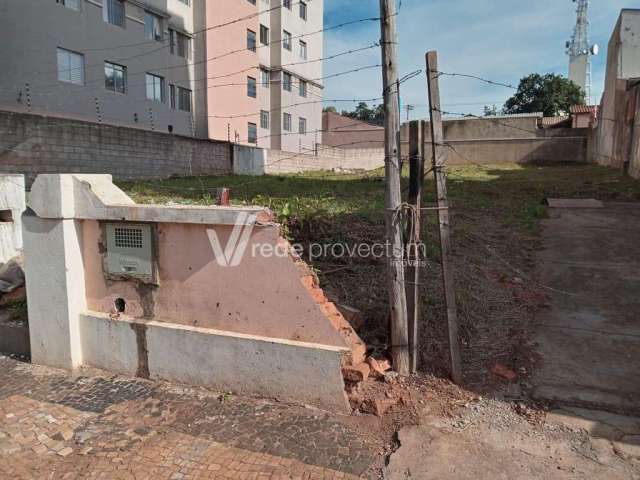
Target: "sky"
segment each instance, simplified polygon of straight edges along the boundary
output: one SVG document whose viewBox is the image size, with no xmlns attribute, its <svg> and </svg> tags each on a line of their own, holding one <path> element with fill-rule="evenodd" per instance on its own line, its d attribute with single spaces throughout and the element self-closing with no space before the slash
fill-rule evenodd
<svg viewBox="0 0 640 480">
<path fill-rule="evenodd" d="M 575 3 L 569 0 L 403 0 L 398 18 L 400 76 L 424 68 L 424 55 L 427 50 L 438 50 L 440 71 L 470 74 L 516 86 L 521 78 L 531 73 L 553 73 L 567 76 L 568 57 L 565 53 L 565 42 L 570 39 L 576 20 Z M 485 105 L 496 105 L 499 109 L 513 93 L 511 89 L 486 84 L 472 79 L 440 77 L 441 102 L 445 111 L 479 114 Z M 600 54 L 593 58 L 592 103 L 598 103 L 603 90 L 607 46 L 621 9 L 640 7 L 638 0 L 592 0 L 590 10 L 590 42 L 600 44 Z M 382 88 L 381 71 L 376 68 L 325 80 L 325 99 L 368 99 L 380 97 Z M 343 28 L 327 31 L 324 35 L 324 57 L 370 45 L 380 39 L 379 21 L 366 21 Z M 379 15 L 379 0 L 324 0 L 325 28 L 342 23 Z M 381 54 L 379 48 L 324 61 L 324 76 L 381 63 Z M 423 118 L 428 114 L 425 78 L 422 74 L 402 84 L 402 103 L 415 105 L 411 118 Z M 335 105 L 338 110 L 352 110 L 356 103 L 326 101 L 326 105 Z"/>
</svg>

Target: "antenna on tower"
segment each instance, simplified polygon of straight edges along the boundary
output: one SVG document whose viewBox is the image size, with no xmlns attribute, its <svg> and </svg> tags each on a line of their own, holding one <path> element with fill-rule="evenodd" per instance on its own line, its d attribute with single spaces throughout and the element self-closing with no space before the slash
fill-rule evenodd
<svg viewBox="0 0 640 480">
<path fill-rule="evenodd" d="M 577 19 L 571 40 L 566 43 L 566 53 L 570 56 L 569 69 L 569 79 L 585 90 L 587 103 L 591 103 L 591 57 L 599 54 L 599 46 L 596 44 L 590 46 L 589 39 L 589 27 L 588 12 L 590 0 L 573 0 L 577 5 Z"/>
</svg>

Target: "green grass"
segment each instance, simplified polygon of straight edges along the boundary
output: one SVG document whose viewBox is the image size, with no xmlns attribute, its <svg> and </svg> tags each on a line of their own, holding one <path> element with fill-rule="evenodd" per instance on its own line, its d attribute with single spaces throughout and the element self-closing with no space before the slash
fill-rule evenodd
<svg viewBox="0 0 640 480">
<path fill-rule="evenodd" d="M 384 172 L 380 170 L 363 174 L 337 174 L 329 172 L 317 172 L 305 174 L 255 177 L 241 176 L 194 177 L 142 182 L 119 182 L 120 186 L 139 203 L 212 204 L 212 190 L 218 187 L 227 187 L 231 189 L 232 202 L 237 205 L 259 205 L 272 209 L 284 223 L 292 219 L 300 223 L 322 221 L 334 222 L 355 217 L 363 221 L 378 224 L 383 221 L 384 203 Z M 602 200 L 633 201 L 640 200 L 640 182 L 623 176 L 616 170 L 590 165 L 525 166 L 509 165 L 455 167 L 449 168 L 448 183 L 451 205 L 454 211 L 479 215 L 488 212 L 500 215 L 506 224 L 534 232 L 546 211 L 541 201 L 547 197 L 597 198 Z M 430 176 L 425 183 L 425 202 L 433 202 L 433 180 Z M 404 174 L 402 187 L 406 188 L 407 178 Z"/>
</svg>

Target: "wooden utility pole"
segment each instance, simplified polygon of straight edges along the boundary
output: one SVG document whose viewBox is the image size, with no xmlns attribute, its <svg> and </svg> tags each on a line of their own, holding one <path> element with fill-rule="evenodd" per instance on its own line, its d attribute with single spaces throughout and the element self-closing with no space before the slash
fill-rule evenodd
<svg viewBox="0 0 640 480">
<path fill-rule="evenodd" d="M 389 292 L 391 337 L 391 352 L 394 368 L 400 375 L 408 375 L 410 371 L 406 296 L 403 260 L 402 222 L 400 209 L 401 203 L 399 123 L 399 88 L 397 64 L 397 54 L 396 7 L 395 0 L 380 0 L 381 33 L 385 122 L 385 170 L 386 182 L 385 213 L 387 248 L 388 288 Z"/>
<path fill-rule="evenodd" d="M 426 61 L 428 92 L 430 108 L 432 157 L 433 167 L 436 189 L 437 209 L 439 218 L 439 226 L 441 250 L 441 260 L 445 297 L 447 312 L 449 345 L 451 361 L 451 378 L 458 386 L 462 383 L 461 360 L 458 333 L 457 311 L 455 294 L 454 275 L 450 259 L 451 255 L 450 220 L 447 195 L 446 176 L 444 169 L 447 153 L 444 143 L 440 98 L 437 52 L 431 51 L 426 54 Z"/>
<path fill-rule="evenodd" d="M 423 260 L 421 254 L 421 216 L 422 192 L 424 173 L 424 139 L 423 135 L 425 121 L 412 121 L 409 125 L 409 154 L 410 178 L 409 193 L 407 203 L 414 208 L 414 213 L 407 225 L 407 237 L 410 241 L 408 250 L 408 259 L 414 262 L 407 267 L 407 296 L 410 357 L 410 369 L 413 374 L 417 371 L 419 335 L 418 325 L 421 314 L 420 279 L 420 264 Z"/>
</svg>

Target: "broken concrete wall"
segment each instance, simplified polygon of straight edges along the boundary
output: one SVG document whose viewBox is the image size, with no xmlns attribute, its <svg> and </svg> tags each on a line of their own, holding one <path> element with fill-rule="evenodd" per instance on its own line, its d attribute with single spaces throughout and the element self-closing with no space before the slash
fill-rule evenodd
<svg viewBox="0 0 640 480">
<path fill-rule="evenodd" d="M 86 364 L 125 374 L 165 379 L 296 402 L 348 412 L 341 367 L 364 361 L 366 347 L 313 282 L 309 282 L 309 273 L 285 240 L 279 237 L 279 225 L 273 223 L 271 213 L 259 207 L 202 207 L 137 205 L 103 175 L 39 175 L 32 188 L 29 214 L 24 216 L 25 254 L 32 357 L 33 362 L 70 369 Z M 150 225 L 153 275 L 138 277 L 108 269 L 109 241 L 105 240 L 107 227 L 115 222 L 122 227 Z"/>
<path fill-rule="evenodd" d="M 21 217 L 25 207 L 25 184 L 23 175 L 13 174 L 0 174 L 0 264 L 4 263 L 18 255 L 21 251 L 23 246 Z"/>
</svg>

